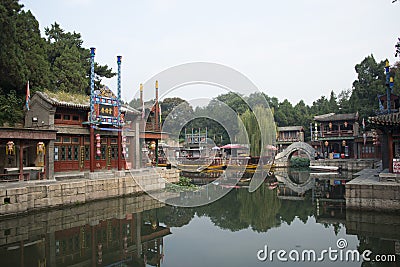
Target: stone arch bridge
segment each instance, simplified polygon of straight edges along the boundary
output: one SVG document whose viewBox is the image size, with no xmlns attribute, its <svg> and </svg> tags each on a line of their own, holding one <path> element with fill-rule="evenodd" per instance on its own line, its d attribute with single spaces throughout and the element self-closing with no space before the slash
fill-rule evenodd
<svg viewBox="0 0 400 267">
<path fill-rule="evenodd" d="M 275 160 L 274 162 L 276 166 L 287 166 L 293 154 L 298 151 L 304 152 L 308 157 L 311 161 L 313 161 L 315 156 L 316 150 L 310 145 L 304 142 L 295 142 L 290 145 L 283 151 L 279 153 L 275 156 Z"/>
</svg>

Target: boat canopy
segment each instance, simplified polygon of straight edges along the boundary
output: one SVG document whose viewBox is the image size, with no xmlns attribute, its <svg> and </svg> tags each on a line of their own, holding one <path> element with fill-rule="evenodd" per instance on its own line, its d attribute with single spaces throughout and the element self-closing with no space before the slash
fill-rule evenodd
<svg viewBox="0 0 400 267">
<path fill-rule="evenodd" d="M 224 149 L 246 149 L 248 148 L 241 145 L 237 144 L 228 144 L 219 148 Z"/>
</svg>

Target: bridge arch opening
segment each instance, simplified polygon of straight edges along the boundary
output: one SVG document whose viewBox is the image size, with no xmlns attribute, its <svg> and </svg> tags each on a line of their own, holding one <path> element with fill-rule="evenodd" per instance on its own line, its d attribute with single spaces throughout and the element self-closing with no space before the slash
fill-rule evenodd
<svg viewBox="0 0 400 267">
<path fill-rule="evenodd" d="M 280 153 L 277 154 L 275 158 L 275 162 L 278 163 L 285 164 L 286 166 L 290 166 L 291 161 L 293 164 L 293 160 L 292 160 L 294 156 L 300 153 L 302 158 L 308 159 L 303 161 L 307 161 L 307 166 L 309 166 L 309 162 L 310 162 L 314 159 L 315 155 L 316 152 L 314 148 L 308 144 L 303 142 L 295 142 L 287 147 L 285 150 Z M 300 163 L 303 160 L 299 160 Z"/>
<path fill-rule="evenodd" d="M 295 149 L 290 152 L 287 157 L 288 159 L 288 165 L 289 167 L 293 165 L 295 165 L 292 167 L 308 167 L 310 164 L 311 160 L 315 159 L 314 158 L 314 155 L 310 155 L 306 150 L 299 148 L 297 149 Z"/>
</svg>

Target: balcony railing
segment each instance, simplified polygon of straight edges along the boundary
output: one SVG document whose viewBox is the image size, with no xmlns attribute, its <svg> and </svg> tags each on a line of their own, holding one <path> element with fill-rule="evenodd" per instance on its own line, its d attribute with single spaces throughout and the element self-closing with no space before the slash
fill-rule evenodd
<svg viewBox="0 0 400 267">
<path fill-rule="evenodd" d="M 350 136 L 354 136 L 354 131 L 352 130 L 343 130 L 339 131 L 337 130 L 335 131 L 323 131 L 321 136 L 324 137 L 337 137 Z"/>
<path fill-rule="evenodd" d="M 291 137 L 287 138 L 280 138 L 280 136 L 277 140 L 277 142 L 296 142 L 300 141 L 300 139 L 296 137 L 290 138 Z"/>
</svg>

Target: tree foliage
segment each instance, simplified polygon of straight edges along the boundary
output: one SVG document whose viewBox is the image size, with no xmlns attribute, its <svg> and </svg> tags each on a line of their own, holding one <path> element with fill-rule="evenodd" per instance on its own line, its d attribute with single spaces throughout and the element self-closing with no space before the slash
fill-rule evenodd
<svg viewBox="0 0 400 267">
<path fill-rule="evenodd" d="M 49 27 L 45 28 L 45 33 L 48 46 L 48 59 L 52 72 L 52 80 L 51 89 L 67 91 L 71 92 L 88 93 L 90 84 L 90 50 L 83 47 L 83 41 L 80 34 L 75 32 L 65 32 L 57 22 L 56 22 Z M 102 78 L 110 78 L 116 75 L 107 65 L 100 65 L 95 62 L 95 87 L 100 89 Z"/>
<path fill-rule="evenodd" d="M 67 32 L 56 22 L 46 28 L 42 37 L 39 28 L 39 23 L 30 11 L 24 11 L 18 0 L 2 0 L 0 4 L 0 85 L 5 95 L 14 95 L 22 104 L 15 107 L 17 116 L 12 116 L 8 120 L 12 122 L 22 121 L 23 100 L 25 96 L 26 84 L 29 79 L 32 95 L 36 90 L 63 91 L 85 94 L 89 92 L 90 78 L 90 50 L 84 47 L 81 34 L 75 32 Z M 314 116 L 326 113 L 342 113 L 359 112 L 360 118 L 366 118 L 374 114 L 378 107 L 377 95 L 386 93 L 384 67 L 384 60 L 377 62 L 371 54 L 355 66 L 357 78 L 352 85 L 352 89 L 344 89 L 337 95 L 332 91 L 329 96 L 322 96 L 310 105 L 306 105 L 302 100 L 294 105 L 286 99 L 281 102 L 275 97 L 268 96 L 264 93 L 254 93 L 248 97 L 231 92 L 219 96 L 214 99 L 205 107 L 197 107 L 194 111 L 187 107 L 187 112 L 193 112 L 196 117 L 202 117 L 191 122 L 188 128 L 208 128 L 209 136 L 217 140 L 219 145 L 233 141 L 224 128 L 227 124 L 234 129 L 230 132 L 235 136 L 239 133 L 239 128 L 232 123 L 238 120 L 232 116 L 226 116 L 222 103 L 234 110 L 236 114 L 240 116 L 246 113 L 249 108 L 268 103 L 278 126 L 301 125 L 306 128 L 306 138 L 309 132 L 309 124 Z M 102 79 L 114 77 L 115 73 L 108 66 L 95 63 L 95 87 L 100 88 Z M 400 63 L 396 62 L 392 67 L 391 75 L 395 77 L 394 93 L 400 94 Z M 162 108 L 163 112 L 162 117 L 166 117 L 170 106 L 176 105 L 180 101 L 171 99 L 164 102 Z M 0 102 L 0 108 L 6 108 L 8 103 Z M 9 101 L 3 97 L 1 101 Z"/>
<path fill-rule="evenodd" d="M 383 94 L 386 90 L 385 85 L 385 75 L 384 71 L 385 63 L 384 61 L 377 63 L 372 54 L 364 59 L 361 63 L 356 65 L 355 69 L 358 75 L 358 79 L 353 82 L 353 90 L 349 102 L 352 112 L 358 111 L 361 117 L 365 117 L 372 116 L 379 106 L 377 97 L 379 94 Z"/>
<path fill-rule="evenodd" d="M 352 89 L 344 89 L 337 96 L 332 90 L 329 96 L 322 96 L 316 100 L 309 106 L 301 99 L 295 106 L 286 99 L 281 102 L 275 97 L 271 97 L 263 93 L 254 93 L 249 96 L 243 96 L 231 92 L 229 93 L 220 95 L 214 99 L 205 107 L 197 107 L 194 112 L 195 117 L 202 117 L 191 122 L 187 128 L 207 128 L 210 137 L 215 139 L 217 145 L 223 145 L 229 143 L 234 143 L 243 141 L 243 134 L 236 125 L 235 128 L 235 138 L 229 137 L 223 125 L 232 125 L 228 122 L 237 121 L 235 118 L 229 118 L 222 107 L 224 104 L 230 107 L 240 117 L 244 124 L 248 134 L 252 155 L 258 155 L 261 149 L 260 138 L 260 129 L 254 114 L 255 110 L 250 110 L 250 108 L 255 106 L 265 108 L 267 103 L 273 115 L 277 126 L 290 126 L 299 125 L 304 127 L 306 140 L 310 137 L 310 124 L 315 116 L 330 113 L 352 113 L 359 112 L 360 119 L 373 115 L 378 108 L 378 100 L 377 95 L 386 93 L 384 67 L 384 61 L 377 63 L 371 54 L 354 67 L 358 76 L 354 82 Z M 391 75 L 395 77 L 394 93 L 400 93 L 400 63 L 396 62 L 391 69 Z M 203 118 L 207 116 L 218 120 Z M 275 132 L 272 129 L 267 132 Z"/>
<path fill-rule="evenodd" d="M 29 81 L 31 94 L 38 90 L 44 90 L 55 91 L 59 90 L 84 94 L 90 83 L 90 50 L 83 47 L 83 41 L 80 34 L 75 32 L 65 32 L 57 22 L 45 29 L 46 39 L 41 36 L 38 22 L 31 12 L 22 10 L 23 5 L 19 4 L 19 0 L 2 0 L 0 4 L 0 85 L 5 95 L 15 96 L 22 105 L 14 105 L 15 114 L 4 119 L 12 123 L 22 121 L 24 101 L 27 81 Z M 116 74 L 106 65 L 95 64 L 96 87 L 100 87 L 102 78 L 111 78 Z M 12 100 L 2 97 L 0 104 L 0 109 L 7 109 Z M 5 122 L 0 119 L 0 125 Z"/>
</svg>

